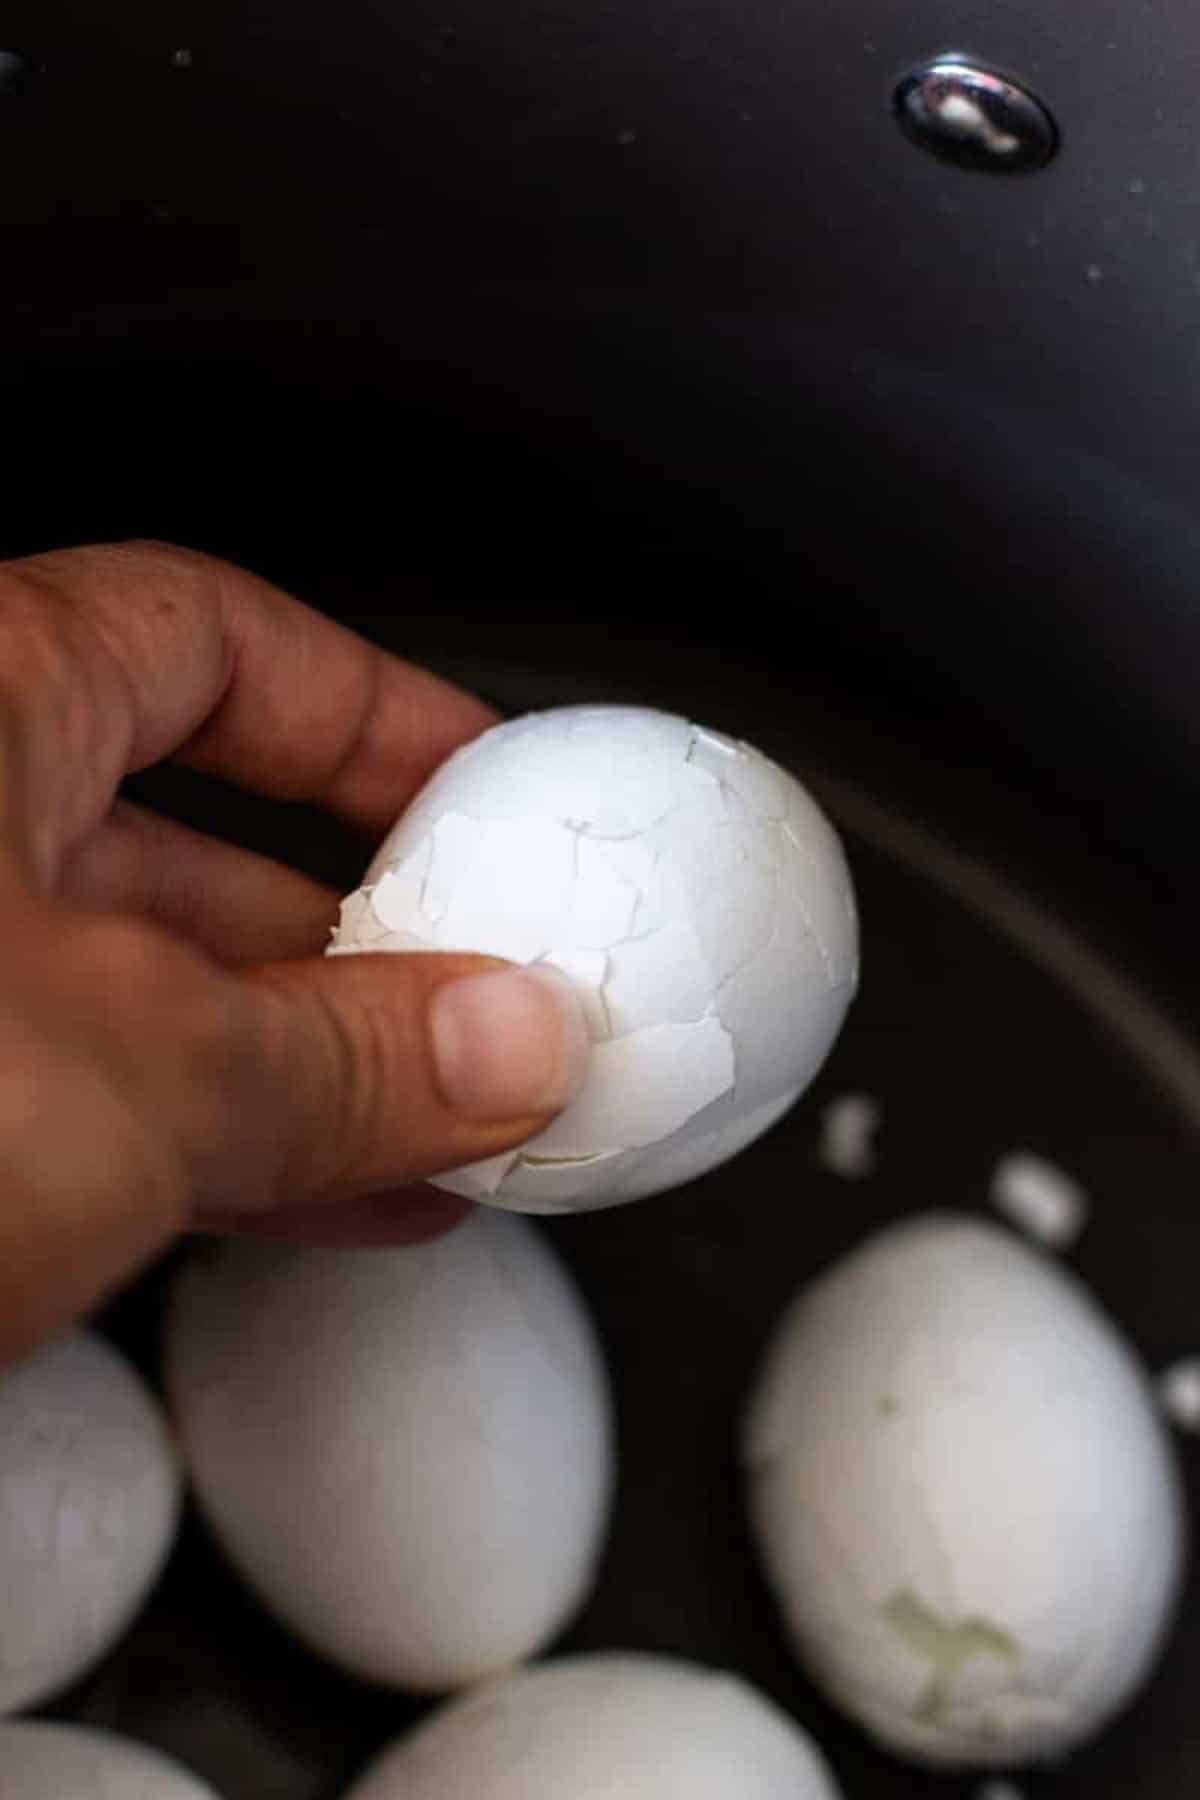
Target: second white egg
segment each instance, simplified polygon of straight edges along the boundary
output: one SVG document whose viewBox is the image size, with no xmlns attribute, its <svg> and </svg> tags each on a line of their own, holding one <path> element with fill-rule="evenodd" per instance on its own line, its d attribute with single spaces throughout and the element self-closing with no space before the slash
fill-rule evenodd
<svg viewBox="0 0 1200 1800">
<path fill-rule="evenodd" d="M 233 1561 L 272 1609 L 313 1647 L 366 1678 L 420 1690 L 450 1690 L 521 1660 L 544 1644 L 576 1609 L 590 1581 L 607 1518 L 614 1474 L 609 1389 L 591 1326 L 571 1280 L 531 1226 L 501 1214 L 480 1212 L 441 1240 L 401 1250 L 305 1251 L 237 1246 L 186 1271 L 172 1307 L 168 1340 L 169 1385 L 199 1501 Z"/>
</svg>

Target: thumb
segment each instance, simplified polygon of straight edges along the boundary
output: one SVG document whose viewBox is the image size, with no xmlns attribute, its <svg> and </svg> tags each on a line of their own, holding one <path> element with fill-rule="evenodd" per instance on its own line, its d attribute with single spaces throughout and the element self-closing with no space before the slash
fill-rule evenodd
<svg viewBox="0 0 1200 1800">
<path fill-rule="evenodd" d="M 186 943 L 142 922 L 87 914 L 37 901 L 7 903 L 0 945 L 0 1362 L 83 1311 L 180 1229 L 198 1221 L 233 1224 L 347 1199 L 337 1213 L 344 1226 L 361 1198 L 518 1145 L 565 1103 L 583 1075 L 589 1047 L 578 1003 L 566 979 L 466 955 L 375 954 L 274 964 L 232 975 Z"/>
<path fill-rule="evenodd" d="M 314 1206 L 403 1184 L 512 1148 L 544 1127 L 576 1092 L 586 1070 L 590 1038 L 570 981 L 551 968 L 523 968 L 471 955 L 406 953 L 352 955 L 265 965 L 241 977 L 254 999 L 259 1051 L 256 1094 L 237 1110 L 267 1156 L 267 1177 L 257 1194 L 238 1181 L 234 1162 L 205 1210 Z"/>
</svg>

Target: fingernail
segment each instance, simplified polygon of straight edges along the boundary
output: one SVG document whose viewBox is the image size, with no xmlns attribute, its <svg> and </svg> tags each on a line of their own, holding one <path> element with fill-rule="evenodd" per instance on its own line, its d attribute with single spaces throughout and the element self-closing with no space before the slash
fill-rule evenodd
<svg viewBox="0 0 1200 1800">
<path fill-rule="evenodd" d="M 430 1026 L 437 1077 L 446 1101 L 462 1117 L 485 1123 L 559 1111 L 577 1091 L 586 1073 L 590 1042 L 582 1010 L 569 979 L 556 970 L 541 966 L 534 968 L 512 968 L 463 977 L 438 988 L 431 1003 Z"/>
</svg>

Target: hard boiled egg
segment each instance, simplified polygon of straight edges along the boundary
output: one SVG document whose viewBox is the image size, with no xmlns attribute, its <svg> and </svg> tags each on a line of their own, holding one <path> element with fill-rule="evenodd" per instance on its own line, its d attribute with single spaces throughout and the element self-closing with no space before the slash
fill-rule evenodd
<svg viewBox="0 0 1200 1800">
<path fill-rule="evenodd" d="M 178 1464 L 159 1407 L 145 1386 L 117 1351 L 91 1332 L 74 1331 L 0 1373 L 0 1714 L 33 1706 L 79 1677 L 107 1652 L 138 1612 L 166 1559 L 175 1536 L 180 1504 Z"/>
<path fill-rule="evenodd" d="M 887 1744 L 930 1763 L 995 1765 L 1055 1757 L 1094 1733 L 1128 1700 L 1158 1655 L 1179 1589 L 1184 1535 L 1177 1470 L 1146 1381 L 1128 1346 L 1076 1280 L 999 1229 L 946 1215 L 906 1222 L 873 1238 L 798 1298 L 774 1338 L 751 1410 L 746 1441 L 752 1511 L 784 1617 L 801 1655 L 834 1699 Z"/>
<path fill-rule="evenodd" d="M 519 1661 L 548 1640 L 578 1604 L 591 1578 L 610 1504 L 613 1458 L 608 1387 L 592 1330 L 573 1283 L 530 1225 L 502 1214 L 479 1212 L 437 1242 L 402 1250 L 308 1251 L 235 1246 L 185 1272 L 172 1306 L 168 1336 L 169 1385 L 199 1501 L 234 1563 L 276 1613 L 313 1647 L 369 1679 L 424 1690 L 451 1689 Z"/>
<path fill-rule="evenodd" d="M 70 1725 L 21 1722 L 0 1725 L 0 1800 L 217 1800 L 212 1790 L 158 1753 L 108 1733 Z"/>
<path fill-rule="evenodd" d="M 753 748 L 672 715 L 633 707 L 587 705 L 531 715 L 493 729 L 457 753 L 439 770 L 385 840 L 359 889 L 344 902 L 331 953 L 464 949 L 561 969 L 576 985 L 594 1042 L 590 1072 L 581 1093 L 549 1128 L 523 1148 L 445 1176 L 438 1184 L 468 1197 L 528 1212 L 583 1209 L 633 1199 L 680 1183 L 734 1155 L 778 1119 L 811 1081 L 835 1039 L 857 981 L 857 927 L 850 877 L 835 833 L 800 783 Z"/>
<path fill-rule="evenodd" d="M 600 1800 L 601 1796 L 632 1800 L 837 1800 L 833 1781 L 814 1745 L 793 1721 L 740 1680 L 683 1662 L 650 1656 L 596 1655 L 550 1664 L 489 1684 L 440 1711 L 431 1722 L 383 1754 L 346 1800 Z"/>
</svg>

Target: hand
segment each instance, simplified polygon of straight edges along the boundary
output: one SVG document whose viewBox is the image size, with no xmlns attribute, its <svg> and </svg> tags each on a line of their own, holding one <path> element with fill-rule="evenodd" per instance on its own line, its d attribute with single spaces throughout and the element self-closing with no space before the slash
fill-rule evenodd
<svg viewBox="0 0 1200 1800">
<path fill-rule="evenodd" d="M 430 1189 L 397 1196 L 397 1185 L 510 1147 L 542 1127 L 574 1089 L 584 1051 L 577 1016 L 553 988 L 486 958 L 413 954 L 322 958 L 338 897 L 295 872 L 114 799 L 122 775 L 169 756 L 274 797 L 315 802 L 378 837 L 451 749 L 494 721 L 482 703 L 383 652 L 254 578 L 210 559 L 154 545 L 84 549 L 0 566 L 0 1361 L 81 1312 L 185 1227 L 257 1228 L 322 1241 L 404 1240 L 448 1227 L 463 1207 Z"/>
</svg>

